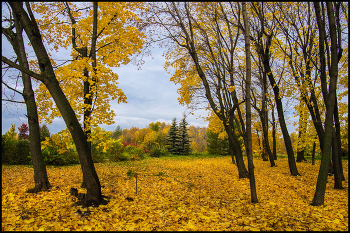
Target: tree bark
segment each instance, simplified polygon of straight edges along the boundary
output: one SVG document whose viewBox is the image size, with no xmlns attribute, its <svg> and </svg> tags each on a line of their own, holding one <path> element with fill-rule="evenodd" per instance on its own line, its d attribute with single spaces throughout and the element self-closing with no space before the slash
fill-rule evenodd
<svg viewBox="0 0 350 233">
<path fill-rule="evenodd" d="M 336 100 L 336 90 L 338 70 L 338 62 L 337 43 L 335 23 L 333 6 L 331 2 L 327 2 L 327 10 L 330 34 L 331 38 L 331 57 L 330 74 L 329 91 L 327 94 L 327 84 L 325 80 L 321 80 L 322 90 L 324 98 L 324 102 L 326 103 L 326 110 L 325 131 L 323 149 L 322 154 L 321 164 L 317 181 L 315 194 L 311 205 L 319 206 L 324 204 L 324 200 L 326 188 L 327 180 L 327 173 L 329 166 L 330 153 L 331 153 L 332 140 L 333 122 L 334 108 Z M 325 38 L 325 22 L 321 18 L 321 10 L 319 2 L 314 2 L 314 5 L 316 13 L 316 17 L 319 30 L 320 39 L 319 41 L 321 42 L 319 47 L 321 63 L 321 76 L 323 79 L 326 78 L 325 56 L 324 46 L 323 42 Z"/>
<path fill-rule="evenodd" d="M 230 140 L 228 140 L 229 145 L 229 149 L 232 161 L 233 164 L 236 164 L 235 160 L 235 156 L 232 144 Z"/>
<path fill-rule="evenodd" d="M 274 160 L 277 160 L 277 149 L 276 134 L 276 124 L 274 112 L 274 107 L 272 110 L 272 123 L 273 131 L 272 129 L 273 145 L 273 156 Z"/>
<path fill-rule="evenodd" d="M 297 169 L 293 150 L 291 141 L 290 136 L 288 132 L 284 117 L 282 101 L 281 100 L 282 96 L 280 96 L 279 90 L 278 86 L 276 82 L 270 66 L 270 49 L 273 33 L 267 33 L 264 24 L 264 19 L 263 10 L 256 6 L 254 9 L 258 16 L 261 24 L 260 28 L 258 30 L 258 37 L 255 41 L 256 48 L 259 55 L 263 63 L 264 69 L 269 79 L 272 88 L 273 88 L 276 105 L 279 119 L 279 121 L 283 136 L 288 157 L 288 161 L 291 175 L 296 176 L 300 175 Z M 263 34 L 266 35 L 266 39 L 265 46 L 262 37 Z"/>
<path fill-rule="evenodd" d="M 267 81 L 266 72 L 263 72 L 262 84 L 263 88 L 262 99 L 262 106 L 261 115 L 260 117 L 262 122 L 263 136 L 263 144 L 269 160 L 270 162 L 271 167 L 274 167 L 275 165 L 274 159 L 271 151 L 269 142 L 268 137 L 268 115 L 266 99 L 267 93 Z M 264 158 L 266 157 L 265 155 Z"/>
<path fill-rule="evenodd" d="M 342 163 L 342 151 L 341 144 L 340 129 L 339 116 L 337 100 L 336 101 L 336 102 L 334 110 L 334 119 L 335 131 L 337 143 L 338 155 L 338 164 L 341 175 L 342 182 L 343 181 L 345 180 Z"/>
<path fill-rule="evenodd" d="M 314 142 L 313 145 L 312 158 L 312 165 L 315 165 L 315 154 L 316 146 L 316 142 Z"/>
<path fill-rule="evenodd" d="M 86 199 L 94 202 L 95 203 L 101 203 L 102 199 L 101 190 L 101 186 L 93 163 L 91 155 L 85 135 L 77 119 L 73 110 L 58 83 L 51 62 L 41 39 L 41 36 L 36 24 L 35 19 L 30 20 L 26 12 L 23 8 L 22 3 L 18 2 L 9 2 L 10 5 L 14 13 L 20 21 L 32 45 L 38 61 L 41 75 L 36 75 L 37 78 L 44 83 L 52 96 L 70 132 L 75 143 L 82 169 L 87 188 L 87 192 Z"/>
<path fill-rule="evenodd" d="M 236 160 L 236 164 L 238 169 L 239 174 L 239 178 L 249 178 L 249 174 L 245 166 L 243 159 L 242 150 L 241 152 L 241 147 L 238 140 L 237 135 L 235 135 L 234 130 L 231 125 L 226 125 L 224 121 L 224 123 L 225 129 L 228 135 L 228 137 L 231 142 L 232 148 L 234 152 Z"/>
<path fill-rule="evenodd" d="M 257 197 L 255 180 L 253 160 L 252 151 L 252 147 L 251 124 L 251 106 L 250 97 L 251 75 L 251 65 L 250 42 L 250 36 L 249 27 L 246 10 L 246 3 L 243 1 L 242 6 L 243 19 L 245 27 L 245 41 L 246 63 L 246 94 L 246 135 L 247 141 L 246 145 L 247 145 L 246 151 L 248 160 L 248 167 L 250 183 L 251 197 L 251 203 L 258 203 L 258 199 Z"/>
<path fill-rule="evenodd" d="M 296 176 L 300 175 L 298 172 L 296 165 L 294 154 L 290 137 L 285 121 L 283 110 L 283 107 L 279 91 L 279 89 L 271 72 L 272 72 L 267 58 L 265 58 L 264 61 L 264 66 L 268 75 L 268 77 L 270 81 L 270 83 L 273 88 L 276 104 L 279 120 L 280 125 L 282 132 L 286 148 L 288 157 L 288 161 L 291 174 L 291 175 Z M 270 48 L 265 48 L 268 49 Z"/>
<path fill-rule="evenodd" d="M 332 158 L 334 174 L 334 189 L 343 189 L 342 184 L 342 175 L 340 170 L 338 156 L 339 156 L 338 145 L 335 131 L 333 128 L 332 133 Z"/>
<path fill-rule="evenodd" d="M 299 135 L 298 135 L 300 143 L 304 144 L 305 141 L 304 136 L 305 138 L 306 129 L 304 119 L 305 121 L 305 115 L 304 111 L 300 111 L 299 126 Z M 299 148 L 299 144 L 298 146 L 297 151 L 297 157 L 296 162 L 298 162 L 307 161 L 304 156 L 305 148 Z M 300 101 L 300 104 L 302 104 L 302 101 Z"/>
</svg>

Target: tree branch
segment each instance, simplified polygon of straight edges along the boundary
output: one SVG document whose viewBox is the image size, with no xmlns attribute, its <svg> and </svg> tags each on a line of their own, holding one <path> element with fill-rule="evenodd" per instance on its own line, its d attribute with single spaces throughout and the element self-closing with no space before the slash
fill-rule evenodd
<svg viewBox="0 0 350 233">
<path fill-rule="evenodd" d="M 43 82 L 44 78 L 43 76 L 33 72 L 34 71 L 31 71 L 13 62 L 7 58 L 3 56 L 2 57 L 2 62 L 4 62 L 10 66 L 25 73 L 38 80 Z"/>
<path fill-rule="evenodd" d="M 6 99 L 2 99 L 2 101 L 6 101 L 16 103 L 25 104 L 25 102 L 23 101 L 18 101 Z"/>
</svg>

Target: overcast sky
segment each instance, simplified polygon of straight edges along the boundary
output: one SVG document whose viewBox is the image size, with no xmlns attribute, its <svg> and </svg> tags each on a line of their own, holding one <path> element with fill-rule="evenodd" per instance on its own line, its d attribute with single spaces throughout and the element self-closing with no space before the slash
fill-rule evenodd
<svg viewBox="0 0 350 233">
<path fill-rule="evenodd" d="M 149 123 L 157 121 L 170 123 L 175 116 L 180 121 L 184 112 L 189 113 L 185 106 L 179 105 L 177 98 L 178 98 L 177 89 L 179 86 L 170 81 L 170 75 L 164 70 L 163 65 L 166 61 L 162 55 L 163 50 L 158 48 L 152 49 L 152 57 L 145 58 L 145 64 L 141 65 L 141 70 L 138 70 L 137 66 L 130 64 L 121 66 L 113 69 L 119 76 L 119 86 L 124 92 L 127 97 L 128 104 L 122 103 L 118 104 L 116 100 L 111 102 L 111 107 L 117 115 L 114 117 L 115 125 L 100 125 L 107 130 L 114 130 L 119 124 L 123 130 L 132 126 L 143 128 L 148 127 Z M 2 133 L 8 131 L 13 123 L 16 125 L 16 129 L 23 123 L 28 123 L 25 116 L 26 110 L 24 104 L 20 105 L 2 101 Z M 189 124 L 202 127 L 207 126 L 207 122 L 197 116 L 206 116 L 207 112 L 203 110 L 197 110 L 194 115 L 189 115 L 186 119 Z M 51 133 L 55 133 L 61 130 L 65 129 L 65 124 L 62 118 L 55 118 L 52 124 L 48 126 Z"/>
</svg>

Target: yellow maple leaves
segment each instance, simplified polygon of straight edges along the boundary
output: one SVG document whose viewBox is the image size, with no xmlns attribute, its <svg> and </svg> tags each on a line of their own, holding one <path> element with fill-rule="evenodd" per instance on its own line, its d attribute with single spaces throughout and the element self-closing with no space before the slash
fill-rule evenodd
<svg viewBox="0 0 350 233">
<path fill-rule="evenodd" d="M 43 192 L 36 194 L 24 193 L 25 189 L 33 184 L 33 168 L 26 166 L 2 166 L 2 230 L 50 230 L 54 231 L 65 230 L 167 230 L 171 231 L 184 230 L 211 231 L 212 230 L 249 231 L 296 230 L 348 230 L 348 189 L 335 190 L 328 184 L 325 207 L 310 206 L 314 186 L 320 162 L 313 166 L 310 162 L 299 163 L 298 167 L 305 175 L 301 177 L 293 177 L 287 174 L 288 166 L 287 158 L 278 158 L 276 167 L 270 167 L 264 162 L 258 159 L 254 162 L 259 200 L 259 204 L 251 204 L 249 197 L 249 180 L 238 178 L 238 171 L 229 157 L 203 158 L 186 158 L 149 158 L 145 160 L 131 162 L 95 164 L 97 172 L 101 180 L 103 194 L 110 197 L 110 201 L 107 205 L 85 208 L 70 206 L 77 200 L 68 194 L 71 187 L 80 187 L 82 173 L 79 165 L 64 167 L 48 167 L 47 172 L 53 187 L 50 192 Z M 135 179 L 128 179 L 126 173 L 130 169 L 138 173 L 138 195 L 135 194 Z M 344 187 L 348 186 L 348 161 L 343 161 L 344 172 L 346 180 Z M 80 212 L 90 212 L 89 216 L 81 216 Z M 329 184 L 333 182 L 334 177 L 329 177 Z M 125 197 L 131 197 L 134 201 L 127 201 Z M 78 188 L 78 192 L 87 192 L 83 189 Z"/>
<path fill-rule="evenodd" d="M 98 12 L 96 54 L 96 66 L 92 67 L 94 62 L 89 55 L 91 49 L 92 31 L 93 20 L 91 3 L 69 3 L 57 2 L 55 3 L 33 3 L 33 10 L 41 16 L 38 24 L 44 39 L 49 45 L 57 50 L 59 48 L 71 48 L 71 56 L 72 60 L 67 64 L 59 66 L 55 71 L 56 76 L 64 93 L 67 97 L 79 120 L 85 111 L 92 111 L 91 117 L 85 120 L 86 130 L 90 130 L 92 125 L 99 124 L 113 124 L 115 114 L 111 107 L 109 102 L 116 99 L 119 102 L 127 103 L 125 93 L 118 86 L 118 75 L 109 67 L 117 67 L 121 64 L 128 64 L 132 55 L 141 51 L 145 38 L 145 34 L 135 27 L 135 23 L 140 21 L 135 11 L 144 10 L 143 3 L 127 2 L 104 2 L 98 3 Z M 40 84 L 39 88 L 36 91 L 36 95 L 40 119 L 50 123 L 54 117 L 61 117 L 60 113 L 54 104 L 48 91 L 44 85 Z M 90 98 L 93 104 L 84 104 L 85 98 Z M 84 94 L 86 84 L 89 84 L 89 92 Z M 82 7 L 86 10 L 77 10 Z M 84 48 L 87 54 L 83 55 Z M 36 66 L 31 61 L 32 66 Z M 74 35 L 72 31 L 74 28 Z"/>
</svg>

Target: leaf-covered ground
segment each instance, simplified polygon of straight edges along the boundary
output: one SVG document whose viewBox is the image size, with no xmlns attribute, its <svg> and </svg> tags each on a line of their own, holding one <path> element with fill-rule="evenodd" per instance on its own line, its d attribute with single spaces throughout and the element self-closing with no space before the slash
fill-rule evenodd
<svg viewBox="0 0 350 233">
<path fill-rule="evenodd" d="M 249 179 L 238 179 L 238 172 L 236 166 L 232 164 L 230 157 L 216 157 L 218 158 L 164 159 L 150 158 L 142 161 L 134 162 L 95 164 L 101 182 L 103 194 L 111 197 L 109 204 L 104 206 L 84 208 L 71 206 L 77 199 L 69 194 L 70 187 L 78 188 L 79 192 L 86 192 L 80 188 L 82 174 L 80 166 L 48 167 L 47 172 L 51 183 L 54 187 L 51 191 L 37 194 L 29 194 L 24 191 L 34 186 L 33 168 L 22 166 L 2 166 L 2 230 L 113 230 L 230 230 L 234 231 L 249 230 L 348 230 L 348 161 L 343 161 L 344 171 L 346 180 L 343 184 L 344 190 L 333 190 L 333 177 L 329 177 L 324 206 L 318 207 L 310 206 L 315 191 L 315 187 L 320 161 L 316 161 L 316 165 L 312 166 L 310 162 L 296 163 L 301 177 L 292 177 L 289 172 L 287 159 L 277 159 L 277 167 L 269 168 L 269 162 L 264 162 L 257 158 L 254 160 L 257 190 L 259 204 L 250 204 Z M 138 194 L 135 193 L 135 177 L 129 179 L 127 175 L 129 169 L 138 173 Z"/>
</svg>

